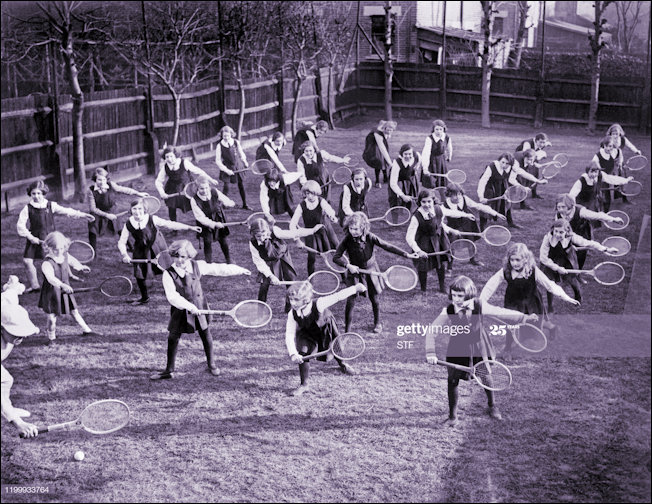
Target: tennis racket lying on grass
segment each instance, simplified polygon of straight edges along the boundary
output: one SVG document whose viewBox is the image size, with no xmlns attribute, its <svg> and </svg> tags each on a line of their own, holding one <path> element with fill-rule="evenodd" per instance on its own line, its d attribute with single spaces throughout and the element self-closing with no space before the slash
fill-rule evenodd
<svg viewBox="0 0 652 504">
<path fill-rule="evenodd" d="M 388 209 L 383 216 L 379 217 L 369 218 L 369 222 L 372 222 L 384 220 L 388 224 L 391 226 L 400 226 L 406 223 L 411 219 L 411 215 L 410 211 L 406 207 L 400 206 L 396 206 Z"/>
<path fill-rule="evenodd" d="M 238 303 L 235 307 L 230 310 L 215 310 L 211 309 L 198 311 L 200 314 L 229 315 L 240 327 L 253 328 L 257 328 L 262 327 L 268 324 L 272 317 L 272 310 L 266 303 L 256 300 L 245 300 Z"/>
<path fill-rule="evenodd" d="M 446 254 L 450 253 L 454 259 L 462 261 L 469 261 L 476 255 L 477 251 L 475 244 L 473 241 L 465 239 L 459 239 L 450 243 L 450 250 L 428 253 L 428 256 L 433 256 Z"/>
<path fill-rule="evenodd" d="M 502 246 L 507 244 L 511 239 L 511 232 L 505 227 L 498 225 L 492 225 L 487 227 L 482 233 L 468 232 L 459 232 L 463 236 L 481 236 L 489 245 L 496 246 Z"/>
<path fill-rule="evenodd" d="M 384 272 L 367 269 L 359 269 L 360 273 L 368 274 L 382 277 L 389 288 L 399 292 L 406 292 L 412 290 L 417 284 L 418 278 L 416 272 L 410 268 L 402 265 L 393 265 Z"/>
<path fill-rule="evenodd" d="M 545 166 L 559 165 L 560 169 L 568 165 L 569 159 L 568 155 L 565 153 L 558 153 L 553 157 L 551 161 L 538 165 L 542 168 L 547 167 Z"/>
<path fill-rule="evenodd" d="M 587 274 L 592 276 L 599 284 L 610 286 L 619 284 L 625 278 L 625 272 L 623 267 L 619 264 L 607 261 L 598 264 L 591 270 L 574 270 L 568 269 L 565 271 L 569 274 Z"/>
<path fill-rule="evenodd" d="M 352 171 L 346 166 L 341 166 L 336 169 L 333 173 L 330 180 L 321 186 L 323 188 L 327 186 L 332 183 L 339 185 L 343 185 L 349 182 L 351 179 Z"/>
<path fill-rule="evenodd" d="M 366 345 L 364 339 L 357 333 L 350 332 L 342 334 L 334 339 L 333 340 L 328 350 L 323 351 L 302 357 L 305 362 L 311 359 L 331 353 L 337 358 L 341 360 L 351 360 L 357 358 L 364 352 Z"/>
<path fill-rule="evenodd" d="M 161 206 L 161 203 L 159 199 L 153 196 L 148 196 L 143 198 L 143 202 L 146 212 L 151 215 L 157 213 Z M 128 214 L 132 211 L 131 210 L 127 210 L 122 212 L 117 213 L 115 216 L 119 218 Z M 182 192 L 178 194 L 183 194 Z"/>
<path fill-rule="evenodd" d="M 92 287 L 77 288 L 73 290 L 74 294 L 78 293 L 95 291 L 99 290 L 102 294 L 110 298 L 119 298 L 129 296 L 133 290 L 133 286 L 129 278 L 122 276 L 113 276 L 106 279 L 101 283 L 98 286 Z"/>
<path fill-rule="evenodd" d="M 638 171 L 643 169 L 648 166 L 648 158 L 643 155 L 636 155 L 631 157 L 626 161 L 625 166 L 628 170 L 634 171 Z"/>
<path fill-rule="evenodd" d="M 457 169 L 453 169 L 444 174 L 440 174 L 430 173 L 429 176 L 434 177 L 442 177 L 453 183 L 460 185 L 466 181 L 467 177 L 465 172 L 461 170 Z"/>
<path fill-rule="evenodd" d="M 514 185 L 509 187 L 504 194 L 498 197 L 492 198 L 485 200 L 489 202 L 504 199 L 512 203 L 519 203 L 525 200 L 529 194 L 530 191 L 526 188 L 522 186 L 518 185 Z"/>
<path fill-rule="evenodd" d="M 316 271 L 308 277 L 307 281 L 311 283 L 314 292 L 319 295 L 328 295 L 334 293 L 340 287 L 340 280 L 339 276 L 331 271 Z M 304 282 L 304 280 L 297 280 L 293 281 L 280 281 L 280 285 L 290 285 Z"/>
<path fill-rule="evenodd" d="M 347 269 L 336 264 L 332 261 L 332 257 L 336 250 L 332 250 L 321 252 L 313 248 L 307 246 L 299 239 L 295 239 L 298 248 L 308 253 L 311 253 L 319 255 L 323 258 L 326 265 L 330 270 L 336 273 L 340 274 L 345 272 Z"/>
<path fill-rule="evenodd" d="M 165 270 L 171 267 L 173 263 L 173 259 L 168 251 L 163 251 L 156 256 L 156 258 L 151 259 L 131 259 L 131 263 L 142 264 L 148 263 L 157 265 L 161 270 Z"/>
<path fill-rule="evenodd" d="M 497 361 L 488 359 L 479 362 L 472 367 L 463 366 L 438 359 L 436 364 L 449 367 L 470 373 L 479 385 L 487 390 L 498 391 L 504 390 L 510 386 L 512 382 L 512 377 L 511 372 L 507 366 Z"/>
<path fill-rule="evenodd" d="M 605 226 L 610 229 L 615 230 L 620 230 L 625 229 L 628 225 L 630 221 L 629 215 L 623 211 L 619 210 L 612 210 L 606 214 L 614 218 L 620 219 L 623 223 L 611 222 L 605 222 Z"/>
<path fill-rule="evenodd" d="M 544 350 L 547 346 L 547 338 L 544 332 L 534 325 L 528 323 L 514 324 L 507 323 L 495 317 L 487 316 L 483 316 L 483 328 L 488 334 L 488 342 L 497 341 L 499 349 L 505 348 L 507 338 L 511 337 L 517 346 L 530 353 L 538 353 Z"/>
<path fill-rule="evenodd" d="M 70 430 L 78 428 L 82 428 L 88 432 L 94 434 L 108 434 L 116 431 L 126 426 L 130 419 L 130 411 L 128 405 L 121 401 L 110 399 L 93 402 L 84 409 L 79 417 L 75 420 L 59 424 L 50 425 L 46 427 L 38 427 L 38 434 L 61 430 Z M 23 438 L 25 437 L 22 433 L 19 437 Z"/>
</svg>

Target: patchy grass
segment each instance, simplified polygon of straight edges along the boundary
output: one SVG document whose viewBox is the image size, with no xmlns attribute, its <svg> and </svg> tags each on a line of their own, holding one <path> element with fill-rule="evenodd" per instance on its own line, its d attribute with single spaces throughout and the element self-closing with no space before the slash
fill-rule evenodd
<svg viewBox="0 0 652 504">
<path fill-rule="evenodd" d="M 497 397 L 506 420 L 496 424 L 485 415 L 485 394 L 471 382 L 461 386 L 461 420 L 455 429 L 442 424 L 447 412 L 445 370 L 425 365 L 422 337 L 397 337 L 396 325 L 429 322 L 447 301 L 430 277 L 427 304 L 417 295 L 385 291 L 382 304 L 383 335 L 371 334 L 372 316 L 367 299 L 358 300 L 354 328 L 368 340 L 368 350 L 355 364 L 361 375 L 352 378 L 339 374 L 335 365 L 316 363 L 312 368 L 313 393 L 294 399 L 286 393 L 298 383 L 298 372 L 285 353 L 282 290 L 271 288 L 268 300 L 276 316 L 263 330 L 241 330 L 228 317 L 212 324 L 223 375 L 216 378 L 208 373 L 199 337 L 185 335 L 179 350 L 177 379 L 150 383 L 148 374 L 164 366 L 169 309 L 158 278 L 153 283 L 151 304 L 136 308 L 93 295 L 78 296 L 81 314 L 103 338 L 82 338 L 72 319 L 60 318 L 57 347 L 45 347 L 45 336 L 33 338 L 15 349 L 6 364 L 16 381 L 12 396 L 16 405 L 31 410 L 38 425 L 73 419 L 89 401 L 113 397 L 129 403 L 134 417 L 125 429 L 107 436 L 93 436 L 84 432 L 53 433 L 28 441 L 18 440 L 12 427 L 2 422 L 2 484 L 48 486 L 48 494 L 3 493 L 3 502 L 231 501 L 514 502 L 649 502 L 650 496 L 650 349 L 649 246 L 618 260 L 628 272 L 623 284 L 608 288 L 592 282 L 584 286 L 584 304 L 578 309 L 556 301 L 557 318 L 564 334 L 537 358 L 519 357 L 511 364 L 515 384 Z M 526 243 L 536 253 L 553 214 L 554 196 L 569 189 L 595 151 L 601 138 L 570 129 L 549 131 L 556 152 L 567 152 L 572 158 L 566 170 L 540 191 L 546 199 L 534 201 L 535 212 L 515 210 L 515 221 L 523 226 L 512 238 Z M 449 129 L 456 150 L 452 167 L 466 170 L 468 193 L 474 198 L 475 186 L 485 165 L 535 131 L 502 124 L 487 131 L 454 122 Z M 208 278 L 203 282 L 210 303 L 217 308 L 230 308 L 240 300 L 257 297 L 257 285 L 253 280 Z M 373 126 L 373 119 L 343 125 L 320 139 L 320 146 L 333 153 L 362 152 L 364 136 Z M 16 211 L 2 216 L 2 278 L 14 273 L 24 278 L 21 259 L 24 242 L 15 235 Z M 99 238 L 99 257 L 85 283 L 92 286 L 110 274 L 132 275 L 130 267 L 120 263 L 114 237 Z M 621 233 L 599 229 L 597 239 L 618 233 L 637 245 L 643 216 L 650 213 L 650 179 L 648 170 L 636 174 L 645 186 L 635 205 L 626 208 L 633 223 Z M 456 263 L 454 274 L 468 274 L 481 286 L 500 266 L 504 250 L 478 243 L 484 268 Z M 406 141 L 421 149 L 429 121 L 401 120 L 390 145 L 392 154 Z M 229 241 L 236 263 L 254 269 L 247 248 L 247 232 L 233 228 Z M 76 239 L 86 239 L 86 225 L 80 222 L 57 217 L 57 228 Z M 375 224 L 373 231 L 404 247 L 405 229 Z M 370 194 L 372 215 L 382 215 L 388 204 L 385 187 Z M 46 318 L 36 307 L 37 297 L 28 295 L 21 302 L 31 311 L 33 321 L 44 330 Z M 248 176 L 249 204 L 257 208 L 258 177 Z M 408 262 L 379 250 L 380 267 Z M 153 177 L 143 177 L 132 185 L 153 192 Z M 295 265 L 305 275 L 305 255 L 293 250 Z M 649 138 L 631 138 L 649 156 Z M 228 212 L 230 220 L 246 217 L 247 212 L 237 209 Z M 74 462 L 72 454 L 81 449 L 87 454 L 84 462 Z M 604 259 L 591 251 L 588 268 Z M 343 302 L 334 309 L 339 321 L 343 319 Z M 398 349 L 398 341 L 412 341 L 412 348 Z M 281 158 L 293 167 L 288 147 Z M 492 301 L 501 303 L 502 291 Z M 338 203 L 338 188 L 331 202 Z M 190 223 L 189 213 L 180 220 Z"/>
</svg>

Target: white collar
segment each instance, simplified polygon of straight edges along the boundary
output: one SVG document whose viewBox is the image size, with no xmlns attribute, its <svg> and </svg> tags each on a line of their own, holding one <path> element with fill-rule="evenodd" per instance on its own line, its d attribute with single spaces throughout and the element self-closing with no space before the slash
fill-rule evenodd
<svg viewBox="0 0 652 504">
<path fill-rule="evenodd" d="M 145 214 L 142 221 L 139 222 L 135 220 L 135 219 L 132 215 L 129 219 L 134 228 L 139 229 L 141 229 L 145 227 L 148 223 L 150 217 L 149 214 Z"/>
<path fill-rule="evenodd" d="M 192 274 L 192 264 L 189 262 L 187 267 L 181 267 L 177 266 L 174 262 L 172 266 L 182 279 L 183 278 L 184 278 L 186 274 Z"/>
<path fill-rule="evenodd" d="M 47 199 L 43 199 L 41 203 L 36 203 L 32 200 L 30 198 L 29 204 L 33 206 L 35 208 L 41 209 L 46 208 L 48 201 Z"/>
<path fill-rule="evenodd" d="M 224 139 L 221 140 L 222 145 L 229 147 L 232 147 L 230 146 L 234 145 L 235 141 L 232 137 L 230 142 L 226 142 L 226 140 Z"/>
<path fill-rule="evenodd" d="M 312 206 L 311 207 L 311 203 L 306 199 L 304 200 L 308 209 L 311 210 L 313 210 L 320 206 L 321 200 L 318 196 L 317 203 Z"/>
<path fill-rule="evenodd" d="M 453 201 L 449 198 L 451 197 L 446 197 L 446 201 L 449 207 L 453 207 L 451 208 L 457 207 L 458 209 L 462 209 L 464 205 L 464 199 L 463 201 L 464 196 L 463 196 L 461 197 L 460 197 L 457 204 L 452 202 Z"/>
<path fill-rule="evenodd" d="M 561 242 L 562 246 L 566 249 L 572 240 L 572 235 L 569 237 L 564 238 L 561 240 L 557 240 L 550 232 L 549 244 L 553 247 L 555 246 Z"/>
<path fill-rule="evenodd" d="M 310 301 L 307 305 L 295 312 L 301 317 L 304 318 L 310 314 L 314 301 Z"/>
<path fill-rule="evenodd" d="M 428 220 L 432 218 L 426 211 L 423 207 L 419 207 L 418 211 L 419 211 L 426 220 Z M 435 213 L 435 208 L 433 208 L 433 213 Z"/>
<path fill-rule="evenodd" d="M 58 258 L 48 254 L 47 257 L 55 262 L 60 265 L 64 263 L 65 257 Z"/>
<path fill-rule="evenodd" d="M 474 300 L 472 299 L 467 301 L 466 301 L 463 306 L 458 309 L 458 307 L 454 305 L 454 310 L 456 314 L 462 311 L 470 310 L 472 312 L 475 306 Z"/>
</svg>

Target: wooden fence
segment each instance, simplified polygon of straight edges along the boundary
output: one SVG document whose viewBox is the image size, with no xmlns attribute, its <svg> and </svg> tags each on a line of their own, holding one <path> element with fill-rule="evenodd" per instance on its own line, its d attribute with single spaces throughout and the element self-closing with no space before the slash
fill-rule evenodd
<svg viewBox="0 0 652 504">
<path fill-rule="evenodd" d="M 24 190 L 30 182 L 44 177 L 60 197 L 68 197 L 73 190 L 72 147 L 72 103 L 70 95 L 53 96 L 37 94 L 26 97 L 2 100 L 2 132 L 1 136 L 2 174 L 2 191 L 8 211 L 10 198 L 25 196 Z M 85 94 L 83 121 L 85 169 L 89 172 L 102 165 L 120 176 L 142 174 L 149 154 L 147 150 L 147 95 L 142 87 L 89 93 Z M 235 84 L 225 83 L 223 95 L 218 81 L 209 81 L 193 87 L 181 95 L 181 118 L 177 146 L 184 155 L 192 155 L 199 160 L 213 157 L 219 129 L 225 124 L 236 128 L 240 104 L 240 92 Z M 295 80 L 287 78 L 244 83 L 245 107 L 242 140 L 244 147 L 252 146 L 276 130 L 290 131 Z M 302 85 L 298 113 L 298 121 L 312 121 L 324 115 L 318 104 L 327 105 L 327 70 L 320 72 L 322 94 L 317 96 L 316 76 L 310 76 Z M 154 131 L 160 145 L 172 139 L 174 111 L 174 101 L 165 88 L 155 87 L 152 93 L 154 116 Z M 347 81 L 341 93 L 334 92 L 331 98 L 339 115 L 357 111 L 357 87 Z M 351 82 L 354 75 L 349 68 L 344 75 Z M 340 84 L 341 76 L 336 74 L 335 81 Z M 220 110 L 223 99 L 224 111 Z"/>
<path fill-rule="evenodd" d="M 543 95 L 539 96 L 539 79 L 537 75 L 524 75 L 517 70 L 497 69 L 492 72 L 490 110 L 493 118 L 533 124 L 535 120 L 537 103 L 542 103 L 542 118 L 544 124 L 588 124 L 591 85 L 588 78 L 569 78 L 550 75 L 546 77 L 543 88 Z M 446 74 L 446 91 L 441 90 L 442 82 L 439 65 L 394 64 L 395 76 L 392 94 L 393 106 L 398 112 L 407 111 L 412 114 L 441 115 L 441 93 L 446 92 L 446 113 L 454 116 L 481 115 L 481 82 L 482 72 L 480 68 L 448 66 Z M 649 125 L 649 118 L 642 112 L 646 102 L 644 94 L 645 84 L 644 79 L 633 79 L 625 83 L 601 80 L 597 121 L 598 126 L 605 127 L 617 122 L 625 128 L 644 129 Z M 365 101 L 359 104 L 365 108 L 384 108 L 384 70 L 382 64 L 373 62 L 360 64 L 360 91 Z"/>
</svg>

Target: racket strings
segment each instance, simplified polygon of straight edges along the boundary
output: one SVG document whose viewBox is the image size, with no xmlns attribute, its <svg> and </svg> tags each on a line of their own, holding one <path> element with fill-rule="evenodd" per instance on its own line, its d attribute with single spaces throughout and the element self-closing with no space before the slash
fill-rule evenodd
<svg viewBox="0 0 652 504">
<path fill-rule="evenodd" d="M 84 242 L 78 241 L 72 241 L 67 252 L 80 262 L 84 264 L 93 260 L 95 256 L 95 252 L 93 248 L 90 244 Z"/>
<path fill-rule="evenodd" d="M 510 371 L 505 367 L 494 361 L 484 361 L 474 366 L 474 374 L 484 387 L 491 390 L 503 390 L 511 386 L 512 378 Z"/>
<path fill-rule="evenodd" d="M 511 239 L 511 232 L 507 228 L 500 226 L 493 226 L 489 226 L 489 227 L 485 229 L 484 236 L 486 241 L 490 244 L 495 246 L 499 246 L 506 245 Z"/>
<path fill-rule="evenodd" d="M 143 199 L 144 203 L 144 207 L 146 208 L 148 214 L 153 214 L 157 213 L 161 206 L 161 203 L 159 199 L 153 196 L 148 196 Z"/>
<path fill-rule="evenodd" d="M 266 159 L 259 159 L 253 163 L 250 167 L 252 172 L 256 174 L 263 175 L 269 172 L 273 166 L 272 162 Z"/>
<path fill-rule="evenodd" d="M 333 173 L 333 177 L 332 178 L 335 183 L 341 185 L 345 184 L 351 180 L 351 170 L 345 166 L 337 168 Z"/>
<path fill-rule="evenodd" d="M 128 406 L 124 402 L 113 400 L 107 400 L 94 403 L 90 405 L 82 412 L 81 419 L 82 425 L 89 431 L 96 434 L 101 434 L 113 432 L 123 427 L 129 422 L 130 414 Z"/>
<path fill-rule="evenodd" d="M 508 189 L 505 193 L 505 198 L 509 201 L 513 203 L 518 203 L 526 199 L 528 192 L 525 188 L 521 186 L 516 185 L 508 188 Z"/>
<path fill-rule="evenodd" d="M 343 359 L 352 359 L 357 357 L 363 353 L 365 348 L 365 343 L 363 338 L 359 335 L 351 333 L 352 334 L 344 334 L 336 338 L 333 342 L 332 353 L 337 357 Z"/>
<path fill-rule="evenodd" d="M 618 190 L 625 196 L 635 196 L 641 193 L 642 189 L 642 185 L 636 181 L 631 181 L 627 183 L 620 186 Z"/>
<path fill-rule="evenodd" d="M 610 255 L 619 256 L 625 255 L 630 252 L 631 248 L 631 244 L 626 238 L 618 236 L 613 236 L 605 239 L 602 243 L 605 247 L 618 249 L 618 252 Z"/>
<path fill-rule="evenodd" d="M 461 170 L 454 169 L 449 171 L 448 170 L 447 176 L 448 180 L 453 183 L 458 184 L 463 184 L 466 180 L 466 173 Z"/>
<path fill-rule="evenodd" d="M 121 297 L 129 295 L 132 291 L 133 287 L 131 281 L 127 277 L 117 276 L 116 277 L 112 277 L 106 280 L 101 284 L 100 289 L 102 293 L 109 297 Z"/>
<path fill-rule="evenodd" d="M 558 153 L 560 154 L 556 154 L 553 158 L 553 162 L 554 161 L 560 165 L 560 167 L 563 167 L 567 165 L 569 161 L 569 156 L 564 153 Z"/>
<path fill-rule="evenodd" d="M 620 283 L 623 279 L 625 275 L 623 267 L 617 263 L 609 262 L 605 262 L 596 266 L 594 273 L 597 281 L 606 285 L 614 285 Z"/>
<path fill-rule="evenodd" d="M 631 170 L 634 171 L 640 170 L 646 167 L 648 163 L 648 159 L 645 156 L 639 155 L 630 158 L 626 163 L 626 167 Z"/>
<path fill-rule="evenodd" d="M 326 271 L 319 271 L 310 276 L 309 280 L 315 293 L 319 295 L 327 295 L 336 291 L 340 285 L 340 281 L 338 276 L 332 272 Z"/>
<path fill-rule="evenodd" d="M 453 258 L 459 260 L 463 261 L 472 259 L 476 253 L 476 247 L 474 243 L 470 240 L 464 239 L 460 239 L 450 243 L 450 251 Z"/>
<path fill-rule="evenodd" d="M 392 289 L 399 291 L 408 291 L 414 288 L 417 284 L 418 278 L 415 272 L 407 267 L 399 266 L 395 266 L 389 269 L 386 276 L 387 278 L 387 282 Z"/>
<path fill-rule="evenodd" d="M 405 223 L 411 218 L 410 211 L 405 207 L 394 207 L 389 210 L 386 219 L 387 222 L 394 225 L 400 225 Z"/>
<path fill-rule="evenodd" d="M 522 348 L 530 352 L 537 353 L 543 351 L 547 346 L 547 337 L 535 327 L 527 325 L 520 325 L 512 330 L 512 336 L 517 344 Z"/>
<path fill-rule="evenodd" d="M 235 310 L 234 317 L 240 324 L 246 327 L 260 327 L 268 323 L 271 318 L 271 308 L 263 302 L 253 301 L 246 301 L 237 306 Z"/>
</svg>

